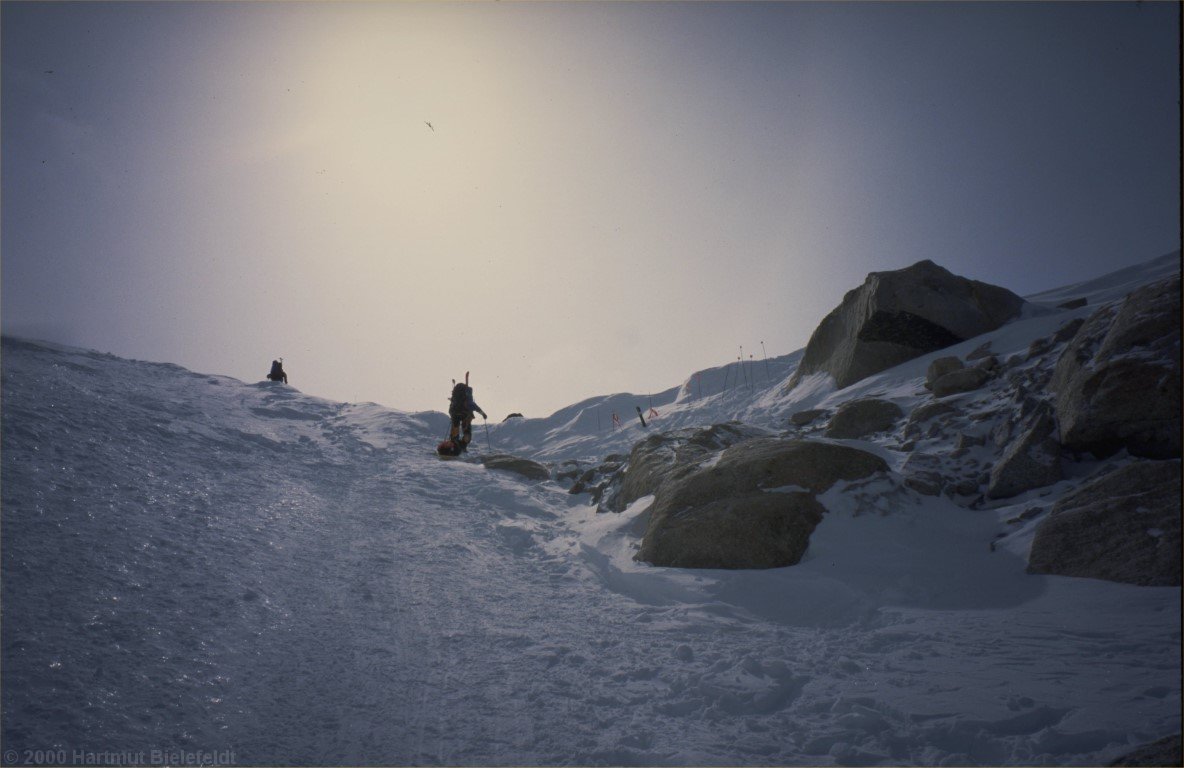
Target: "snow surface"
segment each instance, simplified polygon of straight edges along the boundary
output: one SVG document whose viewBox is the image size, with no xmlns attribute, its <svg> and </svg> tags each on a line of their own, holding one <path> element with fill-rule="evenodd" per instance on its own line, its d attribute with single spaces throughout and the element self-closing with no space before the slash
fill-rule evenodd
<svg viewBox="0 0 1184 768">
<path fill-rule="evenodd" d="M 236 764 L 925 765 L 1098 765 L 1180 729 L 1180 591 L 1023 573 L 1034 522 L 1017 517 L 1075 487 L 1097 467 L 1082 463 L 1057 485 L 974 509 L 882 479 L 833 489 L 819 499 L 829 510 L 798 567 L 748 572 L 656 568 L 633 562 L 649 498 L 618 514 L 603 514 L 561 485 L 434 457 L 433 446 L 447 428 L 446 416 L 322 400 L 281 384 L 252 383 L 38 342 L 3 339 L 2 547 L 3 735 L 4 764 L 30 763 L 29 750 L 106 752 L 231 751 Z M 477 427 L 473 452 L 510 452 L 545 461 L 599 461 L 651 432 L 736 419 L 779 432 L 792 412 L 874 394 L 910 408 L 928 397 L 920 385 L 930 359 L 969 352 L 987 340 L 1002 359 L 1139 284 L 1179 269 L 1179 254 L 1141 270 L 1032 297 L 1050 305 L 992 333 L 837 390 L 827 377 L 813 377 L 788 394 L 783 388 L 801 354 L 704 371 L 653 397 L 618 394 L 574 405 L 548 418 Z M 1005 406 L 991 387 L 958 400 L 970 418 Z M 878 453 L 899 471 L 898 435 L 844 442 Z M 1091 302 L 1081 310 L 1053 311 L 1056 303 L 1081 295 Z M 658 412 L 643 429 L 634 408 Z"/>
</svg>

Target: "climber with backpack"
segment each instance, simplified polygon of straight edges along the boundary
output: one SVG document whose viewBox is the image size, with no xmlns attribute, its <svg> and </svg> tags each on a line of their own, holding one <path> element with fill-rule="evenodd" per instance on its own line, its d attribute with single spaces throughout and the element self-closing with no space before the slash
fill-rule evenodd
<svg viewBox="0 0 1184 768">
<path fill-rule="evenodd" d="M 471 424 L 474 417 L 474 412 L 480 413 L 485 420 L 488 416 L 473 399 L 473 391 L 469 383 L 469 372 L 466 372 L 464 383 L 455 381 L 450 399 L 449 414 L 451 421 L 449 438 L 438 445 L 438 454 L 445 456 L 458 456 L 466 450 L 472 436 Z"/>
<path fill-rule="evenodd" d="M 282 357 L 276 360 L 273 360 L 270 371 L 266 378 L 270 381 L 288 383 L 288 377 L 282 366 L 283 359 Z"/>
</svg>

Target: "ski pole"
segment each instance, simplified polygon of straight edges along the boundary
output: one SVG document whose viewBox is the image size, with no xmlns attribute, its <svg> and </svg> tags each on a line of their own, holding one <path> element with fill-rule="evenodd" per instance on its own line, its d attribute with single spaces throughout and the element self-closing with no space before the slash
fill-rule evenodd
<svg viewBox="0 0 1184 768">
<path fill-rule="evenodd" d="M 488 428 L 488 424 L 487 419 L 483 416 L 483 423 L 485 428 L 485 432 L 487 437 L 487 446 L 491 452 L 492 450 L 490 436 Z"/>
</svg>

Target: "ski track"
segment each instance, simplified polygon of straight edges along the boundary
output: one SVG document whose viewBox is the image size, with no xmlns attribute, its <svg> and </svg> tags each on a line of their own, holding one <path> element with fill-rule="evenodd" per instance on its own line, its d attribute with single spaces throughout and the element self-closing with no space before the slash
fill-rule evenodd
<svg viewBox="0 0 1184 768">
<path fill-rule="evenodd" d="M 793 588 L 790 576 L 649 569 L 629 561 L 628 516 L 599 515 L 552 483 L 529 484 L 512 474 L 431 457 L 432 433 L 406 414 L 329 403 L 278 385 L 250 385 L 165 367 L 5 340 L 3 419 L 3 735 L 6 748 L 87 750 L 232 749 L 241 764 L 966 764 L 1094 764 L 1179 727 L 1179 639 L 1178 592 L 1044 579 L 1044 592 L 1009 610 L 933 610 L 860 604 L 813 625 L 759 612 L 731 596 L 759 584 Z M 1140 602 L 1145 623 L 1116 606 Z M 1095 613 L 1114 610 L 1111 624 Z"/>
</svg>

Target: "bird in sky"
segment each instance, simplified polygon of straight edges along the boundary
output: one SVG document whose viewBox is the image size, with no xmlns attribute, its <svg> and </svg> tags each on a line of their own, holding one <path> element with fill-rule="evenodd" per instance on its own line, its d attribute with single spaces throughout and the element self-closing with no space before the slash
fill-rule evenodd
<svg viewBox="0 0 1184 768">
<path fill-rule="evenodd" d="M 431 122 L 427 121 L 425 121 L 425 125 L 434 132 L 434 127 Z"/>
</svg>

